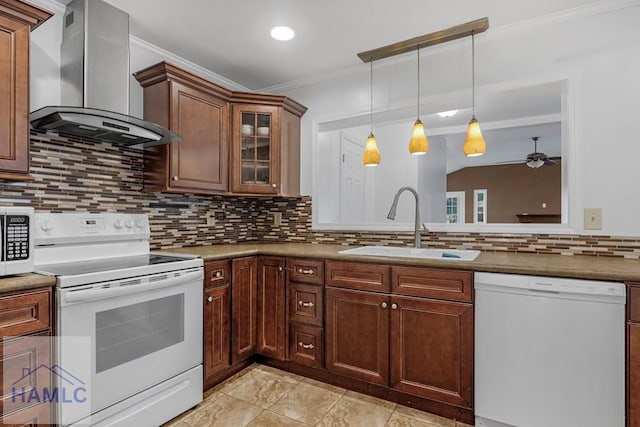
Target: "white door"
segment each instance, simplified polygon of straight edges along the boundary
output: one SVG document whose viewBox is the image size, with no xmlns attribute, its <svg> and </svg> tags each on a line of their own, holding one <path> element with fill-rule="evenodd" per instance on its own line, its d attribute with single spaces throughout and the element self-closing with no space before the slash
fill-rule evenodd
<svg viewBox="0 0 640 427">
<path fill-rule="evenodd" d="M 364 147 L 355 139 L 348 136 L 341 132 L 340 145 L 341 145 L 340 154 L 341 158 L 340 177 L 340 205 L 339 216 L 341 222 L 362 222 L 364 219 L 364 190 L 363 186 L 364 174 L 364 167 L 361 161 L 361 157 Z"/>
</svg>

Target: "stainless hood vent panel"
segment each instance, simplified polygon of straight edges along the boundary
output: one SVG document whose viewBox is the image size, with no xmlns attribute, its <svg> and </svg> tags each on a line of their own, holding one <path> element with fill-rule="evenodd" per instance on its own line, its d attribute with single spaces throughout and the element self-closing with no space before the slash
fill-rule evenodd
<svg viewBox="0 0 640 427">
<path fill-rule="evenodd" d="M 60 51 L 61 65 L 61 99 L 65 106 L 51 106 L 42 108 L 29 114 L 32 128 L 89 138 L 98 141 L 139 148 L 179 141 L 181 137 L 158 125 L 128 115 L 129 107 L 130 64 L 129 57 L 129 15 L 102 0 L 73 0 L 68 4 L 64 18 L 63 38 Z"/>
<path fill-rule="evenodd" d="M 138 119 L 134 117 L 104 110 L 78 107 L 45 107 L 31 113 L 30 118 L 32 126 L 36 129 L 51 131 L 76 136 L 90 138 L 96 140 L 134 148 L 142 148 L 180 141 L 181 137 L 156 124 Z"/>
</svg>

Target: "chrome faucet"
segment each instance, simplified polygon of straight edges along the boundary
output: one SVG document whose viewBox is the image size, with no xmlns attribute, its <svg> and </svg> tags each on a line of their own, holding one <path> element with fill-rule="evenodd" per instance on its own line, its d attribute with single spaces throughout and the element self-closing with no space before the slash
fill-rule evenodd
<svg viewBox="0 0 640 427">
<path fill-rule="evenodd" d="M 419 200 L 419 196 L 416 190 L 411 187 L 406 186 L 400 188 L 396 193 L 389 212 L 387 218 L 391 220 L 395 220 L 398 200 L 401 193 L 408 191 L 412 193 L 415 199 L 416 206 L 415 211 L 415 239 L 414 243 L 416 248 L 421 248 L 421 239 L 422 235 L 428 232 L 427 228 L 423 224 L 421 225 L 420 217 Z"/>
</svg>

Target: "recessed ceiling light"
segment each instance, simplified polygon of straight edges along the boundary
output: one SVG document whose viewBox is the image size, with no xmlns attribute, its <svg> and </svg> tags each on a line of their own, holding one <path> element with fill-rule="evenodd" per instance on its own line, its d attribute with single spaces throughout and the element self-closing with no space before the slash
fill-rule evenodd
<svg viewBox="0 0 640 427">
<path fill-rule="evenodd" d="M 294 31 L 290 28 L 286 26 L 279 26 L 272 28 L 271 33 L 272 38 L 277 39 L 275 40 L 286 41 L 291 40 L 295 35 Z"/>
<path fill-rule="evenodd" d="M 451 117 L 457 113 L 459 111 L 457 110 L 450 110 L 446 111 L 438 112 L 437 115 L 443 118 L 447 118 Z"/>
</svg>

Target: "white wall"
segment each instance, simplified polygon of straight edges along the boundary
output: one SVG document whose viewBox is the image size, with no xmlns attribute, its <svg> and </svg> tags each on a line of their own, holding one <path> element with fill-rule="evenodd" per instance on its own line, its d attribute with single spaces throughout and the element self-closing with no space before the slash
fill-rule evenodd
<svg viewBox="0 0 640 427">
<path fill-rule="evenodd" d="M 483 89 L 507 81 L 536 81 L 549 76 L 569 76 L 574 84 L 576 157 L 569 160 L 574 162 L 577 187 L 572 189 L 571 206 L 574 228 L 583 233 L 634 236 L 640 235 L 640 200 L 634 187 L 640 180 L 640 169 L 637 165 L 640 154 L 640 145 L 637 140 L 637 117 L 640 107 L 640 33 L 637 24 L 640 20 L 640 6 L 636 0 L 596 2 L 589 7 L 566 14 L 557 14 L 503 27 L 492 28 L 476 37 L 476 109 L 481 113 Z M 369 66 L 361 63 L 357 66 L 354 51 L 354 68 L 315 82 L 297 82 L 277 88 L 310 108 L 302 120 L 302 192 L 309 194 L 312 188 L 311 163 L 313 137 L 312 124 L 365 113 L 369 110 Z M 468 89 L 469 42 L 463 40 L 422 50 L 421 54 L 427 63 L 434 65 L 425 69 L 422 97 L 434 96 L 454 90 Z M 414 79 L 409 77 L 414 66 L 414 58 L 397 57 L 374 64 L 374 111 L 402 107 L 415 102 Z M 603 213 L 603 231 L 582 230 L 582 209 L 599 206 Z M 432 111 L 441 111 L 441 105 L 432 105 Z"/>
</svg>

